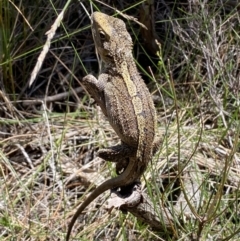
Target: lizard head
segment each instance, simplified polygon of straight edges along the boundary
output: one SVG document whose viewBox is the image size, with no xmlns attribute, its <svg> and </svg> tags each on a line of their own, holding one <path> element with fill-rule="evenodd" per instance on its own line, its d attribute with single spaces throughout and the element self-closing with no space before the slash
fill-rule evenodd
<svg viewBox="0 0 240 241">
<path fill-rule="evenodd" d="M 125 23 L 120 19 L 109 16 L 103 13 L 98 12 L 94 12 L 91 17 L 92 21 L 92 32 L 96 48 L 98 53 L 103 61 L 107 64 L 111 64 L 116 60 L 130 58 L 132 57 L 132 41 L 131 37 L 127 31 Z"/>
</svg>

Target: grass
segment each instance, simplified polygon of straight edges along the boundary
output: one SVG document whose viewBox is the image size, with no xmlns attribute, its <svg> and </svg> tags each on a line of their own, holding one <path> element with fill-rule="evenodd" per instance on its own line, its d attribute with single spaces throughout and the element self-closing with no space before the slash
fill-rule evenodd
<svg viewBox="0 0 240 241">
<path fill-rule="evenodd" d="M 163 212 L 169 214 L 172 222 L 172 228 L 159 231 L 153 230 L 130 213 L 124 214 L 117 210 L 107 213 L 104 207 L 110 193 L 105 193 L 91 204 L 80 217 L 73 230 L 73 240 L 239 240 L 240 227 L 239 212 L 240 155 L 239 142 L 240 123 L 239 118 L 239 92 L 240 88 L 239 57 L 240 38 L 239 33 L 239 2 L 231 0 L 222 2 L 214 0 L 210 2 L 196 1 L 194 5 L 189 1 L 184 4 L 178 1 L 170 3 L 155 1 L 155 27 L 159 42 L 156 54 L 151 53 L 152 48 L 148 49 L 151 37 L 145 43 L 140 28 L 134 21 L 125 20 L 134 40 L 134 53 L 139 69 L 153 96 L 158 116 L 158 133 L 162 138 L 162 145 L 149 166 L 142 180 L 142 187 L 155 208 L 156 213 L 161 220 Z M 78 204 L 100 183 L 115 174 L 115 166 L 96 157 L 97 149 L 118 143 L 119 139 L 94 103 L 80 86 L 82 77 L 91 72 L 97 75 L 98 63 L 95 55 L 87 12 L 90 13 L 91 1 L 82 4 L 71 1 L 53 1 L 21 1 L 17 3 L 7 0 L 1 0 L 0 5 L 0 178 L 0 240 L 64 240 L 68 224 Z M 29 80 L 37 60 L 47 40 L 46 34 L 54 23 L 56 28 L 49 39 L 51 43 L 41 61 L 42 67 L 36 71 L 36 77 L 29 88 Z M 135 16 L 141 5 L 135 2 L 119 1 L 114 7 L 126 14 Z M 110 14 L 115 12 L 108 7 L 94 0 L 93 8 Z M 63 12 L 61 24 L 58 17 Z"/>
</svg>

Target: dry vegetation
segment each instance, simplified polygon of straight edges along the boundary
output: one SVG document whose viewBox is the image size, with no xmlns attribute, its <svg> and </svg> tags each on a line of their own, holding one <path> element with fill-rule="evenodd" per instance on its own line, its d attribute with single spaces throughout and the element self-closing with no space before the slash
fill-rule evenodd
<svg viewBox="0 0 240 241">
<path fill-rule="evenodd" d="M 153 95 L 158 114 L 159 132 L 163 140 L 162 145 L 148 169 L 142 181 L 142 188 L 152 199 L 161 220 L 160 204 L 170 213 L 172 222 L 171 230 L 154 231 L 131 214 L 123 214 L 115 209 L 109 215 L 104 208 L 104 202 L 110 193 L 104 194 L 88 207 L 80 218 L 74 229 L 75 240 L 240 240 L 240 234 L 240 144 L 239 140 L 240 128 L 240 15 L 240 4 L 238 0 L 213 1 L 193 0 L 171 1 L 155 0 L 154 9 L 142 8 L 142 2 L 121 0 L 111 5 L 127 14 L 137 17 L 148 26 L 151 26 L 150 17 L 153 12 L 155 19 L 151 34 L 144 32 L 136 22 L 125 20 L 135 43 L 134 53 L 143 77 Z M 81 78 L 89 72 L 97 73 L 98 63 L 94 50 L 87 13 L 91 13 L 91 3 L 94 11 L 99 10 L 109 14 L 114 14 L 114 10 L 96 1 L 52 1 L 19 1 L 1 0 L 0 5 L 0 214 L 0 240 L 64 240 L 67 225 L 75 210 L 77 204 L 97 185 L 114 174 L 114 165 L 105 162 L 96 157 L 96 151 L 100 148 L 118 142 L 118 138 L 93 102 L 81 87 Z M 49 50 L 45 45 L 46 55 L 40 59 L 42 66 L 30 88 L 28 81 L 47 38 L 45 33 L 50 30 L 51 44 Z M 57 16 L 65 6 L 60 27 L 56 22 Z M 51 27 L 55 21 L 56 33 Z M 153 40 L 157 38 L 160 44 L 156 45 Z M 144 19 L 144 11 L 148 18 Z"/>
</svg>

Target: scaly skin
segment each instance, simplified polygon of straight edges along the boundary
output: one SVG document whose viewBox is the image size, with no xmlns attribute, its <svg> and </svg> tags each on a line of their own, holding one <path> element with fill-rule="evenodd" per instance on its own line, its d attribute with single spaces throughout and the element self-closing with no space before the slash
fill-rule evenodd
<svg viewBox="0 0 240 241">
<path fill-rule="evenodd" d="M 83 84 L 89 93 L 101 108 L 113 128 L 121 140 L 122 144 L 114 147 L 100 150 L 99 155 L 111 161 L 115 161 L 123 159 L 128 159 L 128 164 L 123 173 L 116 177 L 108 180 L 103 183 L 93 191 L 81 205 L 73 217 L 68 227 L 66 241 L 69 240 L 72 228 L 76 220 L 83 210 L 96 198 L 105 191 L 115 188 L 129 185 L 140 179 L 152 157 L 154 145 L 156 146 L 155 140 L 156 124 L 156 113 L 151 96 L 136 67 L 132 53 L 132 40 L 123 21 L 99 12 L 94 12 L 91 17 L 92 21 L 92 31 L 95 44 L 98 53 L 105 64 L 105 69 L 100 75 L 98 79 L 90 74 L 83 78 Z"/>
</svg>

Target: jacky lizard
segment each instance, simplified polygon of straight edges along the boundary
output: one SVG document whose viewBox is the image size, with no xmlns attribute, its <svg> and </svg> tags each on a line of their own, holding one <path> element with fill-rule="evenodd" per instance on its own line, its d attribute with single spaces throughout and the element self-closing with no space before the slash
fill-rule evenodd
<svg viewBox="0 0 240 241">
<path fill-rule="evenodd" d="M 107 190 L 128 185 L 133 183 L 139 179 L 146 169 L 147 165 L 151 159 L 153 154 L 153 150 L 156 149 L 157 143 L 155 136 L 156 128 L 156 111 L 149 91 L 141 77 L 136 67 L 132 53 L 132 49 L 133 45 L 131 37 L 127 31 L 125 23 L 121 20 L 99 12 L 94 12 L 91 17 L 92 23 L 92 31 L 93 37 L 97 51 L 105 65 L 104 71 L 99 76 L 97 80 L 93 75 L 88 75 L 83 78 L 83 84 L 89 93 L 101 108 L 113 128 L 121 140 L 121 145 L 116 146 L 101 150 L 100 149 L 99 156 L 104 156 L 104 159 L 115 161 L 128 158 L 128 164 L 124 171 L 117 177 L 107 180 L 94 190 L 80 206 L 74 215 L 69 225 L 66 240 L 69 240 L 72 228 L 77 218 L 80 214 L 94 199 Z"/>
</svg>

